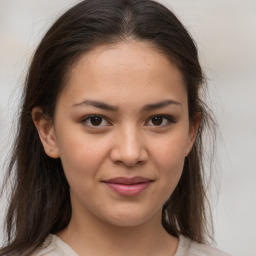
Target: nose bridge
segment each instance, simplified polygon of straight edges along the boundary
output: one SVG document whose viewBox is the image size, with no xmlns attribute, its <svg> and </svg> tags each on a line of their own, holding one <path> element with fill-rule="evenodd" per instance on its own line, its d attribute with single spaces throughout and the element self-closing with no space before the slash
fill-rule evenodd
<svg viewBox="0 0 256 256">
<path fill-rule="evenodd" d="M 135 124 L 131 124 L 127 125 L 121 126 L 116 135 L 116 139 L 115 146 L 113 150 L 113 160 L 116 161 L 120 161 L 124 163 L 124 164 L 128 166 L 132 166 L 139 162 L 142 162 L 146 160 L 147 156 L 146 150 L 144 144 L 143 137 L 139 128 Z"/>
</svg>

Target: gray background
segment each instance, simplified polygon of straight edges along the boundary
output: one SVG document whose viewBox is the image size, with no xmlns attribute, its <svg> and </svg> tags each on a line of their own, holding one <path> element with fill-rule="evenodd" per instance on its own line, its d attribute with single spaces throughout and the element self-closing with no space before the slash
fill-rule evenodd
<svg viewBox="0 0 256 256">
<path fill-rule="evenodd" d="M 202 66 L 208 78 L 211 99 L 208 103 L 213 109 L 217 117 L 220 133 L 218 141 L 218 152 L 217 169 L 214 175 L 214 181 L 218 184 L 217 189 L 212 189 L 213 214 L 215 225 L 215 235 L 217 246 L 237 256 L 256 256 L 256 98 L 256 1 L 220 0 L 160 0 L 172 9 L 184 23 L 194 37 L 199 49 Z M 4 172 L 4 163 L 13 135 L 12 121 L 18 110 L 18 100 L 28 64 L 34 50 L 42 36 L 57 16 L 78 1 L 70 0 L 0 0 L 0 183 Z M 0 208 L 0 226 L 6 203 L 2 200 Z M 3 240 L 3 233 L 0 227 L 0 240 Z"/>
</svg>

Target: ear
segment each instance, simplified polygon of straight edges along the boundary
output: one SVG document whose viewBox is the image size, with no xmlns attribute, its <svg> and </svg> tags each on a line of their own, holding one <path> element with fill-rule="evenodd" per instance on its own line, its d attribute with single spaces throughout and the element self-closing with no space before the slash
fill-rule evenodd
<svg viewBox="0 0 256 256">
<path fill-rule="evenodd" d="M 186 155 L 187 157 L 190 152 L 196 139 L 198 131 L 200 125 L 201 117 L 201 113 L 198 113 L 192 121 L 190 121 L 190 125 L 189 130 L 188 139 L 186 151 Z"/>
<path fill-rule="evenodd" d="M 32 118 L 37 130 L 42 144 L 47 155 L 52 158 L 59 158 L 59 152 L 56 140 L 55 132 L 52 120 L 51 118 L 47 118 L 43 113 L 42 109 L 38 107 L 36 107 L 32 109 Z"/>
</svg>

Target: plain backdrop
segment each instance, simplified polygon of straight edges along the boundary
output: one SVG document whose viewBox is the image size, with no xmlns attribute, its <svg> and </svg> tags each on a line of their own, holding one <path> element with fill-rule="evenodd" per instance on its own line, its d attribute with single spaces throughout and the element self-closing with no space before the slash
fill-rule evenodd
<svg viewBox="0 0 256 256">
<path fill-rule="evenodd" d="M 219 125 L 220 134 L 217 149 L 218 161 L 216 173 L 218 186 L 212 196 L 216 246 L 236 256 L 256 256 L 256 25 L 256 0 L 249 0 L 162 0 L 162 2 L 172 9 L 183 22 L 193 36 L 198 46 L 201 62 L 208 79 L 208 83 L 211 99 L 209 103 L 216 115 Z M 14 135 L 12 122 L 18 111 L 18 102 L 27 68 L 34 50 L 45 32 L 56 18 L 68 8 L 79 1 L 71 0 L 0 0 L 0 183 L 5 172 L 4 161 Z M 4 223 L 2 219 L 6 204 L 4 199 L 0 203 L 0 226 Z M 0 242 L 4 239 L 2 230 L 0 227 Z"/>
</svg>

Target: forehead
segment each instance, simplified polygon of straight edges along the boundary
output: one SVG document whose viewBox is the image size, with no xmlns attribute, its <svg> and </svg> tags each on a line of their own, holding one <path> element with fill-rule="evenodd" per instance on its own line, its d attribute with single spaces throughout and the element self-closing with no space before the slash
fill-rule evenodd
<svg viewBox="0 0 256 256">
<path fill-rule="evenodd" d="M 181 72 L 168 58 L 151 44 L 146 42 L 124 42 L 116 44 L 100 46 L 85 54 L 80 58 L 70 71 L 68 82 L 63 91 L 63 96 L 71 98 L 74 101 L 84 100 L 83 98 L 93 97 L 102 100 L 101 97 L 105 100 L 116 101 L 124 99 L 131 101 L 135 100 L 143 101 L 149 98 L 153 100 L 159 100 L 159 98 L 167 96 L 178 98 L 184 98 L 186 91 Z"/>
</svg>

